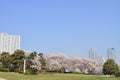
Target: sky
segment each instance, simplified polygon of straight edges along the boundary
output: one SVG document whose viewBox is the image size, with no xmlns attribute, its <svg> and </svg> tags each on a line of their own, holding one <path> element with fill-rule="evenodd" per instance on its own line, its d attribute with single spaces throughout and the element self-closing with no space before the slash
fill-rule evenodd
<svg viewBox="0 0 120 80">
<path fill-rule="evenodd" d="M 32 51 L 36 51 L 39 53 L 46 53 L 44 54 L 50 53 L 54 53 L 58 54 L 59 53 L 63 53 L 69 56 L 88 57 L 89 57 L 89 50 L 92 48 L 97 50 L 98 54 L 98 56 L 103 56 L 106 60 L 107 56 L 107 49 L 110 48 L 115 48 L 116 52 L 116 60 L 119 65 L 120 63 L 120 4 L 120 0 L 0 0 L 0 32 L 3 32 L 11 34 L 20 35 L 21 37 L 21 49 L 24 50 Z"/>
</svg>

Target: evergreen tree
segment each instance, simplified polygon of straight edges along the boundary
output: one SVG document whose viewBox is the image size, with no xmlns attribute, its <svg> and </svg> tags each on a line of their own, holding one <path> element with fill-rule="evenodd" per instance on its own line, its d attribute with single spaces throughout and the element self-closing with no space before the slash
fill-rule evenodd
<svg viewBox="0 0 120 80">
<path fill-rule="evenodd" d="M 119 70 L 118 66 L 113 59 L 109 59 L 104 63 L 103 68 L 103 73 L 106 75 L 115 75 Z"/>
<path fill-rule="evenodd" d="M 10 61 L 9 63 L 10 60 L 10 57 L 9 52 L 4 52 L 1 54 L 1 58 L 2 66 L 5 68 L 9 68 Z"/>
<path fill-rule="evenodd" d="M 25 55 L 24 51 L 20 50 L 17 50 L 14 52 L 15 53 L 11 55 L 11 61 L 13 70 L 12 68 L 12 70 L 18 72 L 19 72 L 23 70 L 23 66 Z"/>
</svg>

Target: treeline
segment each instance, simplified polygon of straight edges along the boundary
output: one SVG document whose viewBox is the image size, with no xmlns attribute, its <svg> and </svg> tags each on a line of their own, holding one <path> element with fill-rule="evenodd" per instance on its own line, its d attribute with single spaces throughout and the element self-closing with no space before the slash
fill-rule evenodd
<svg viewBox="0 0 120 80">
<path fill-rule="evenodd" d="M 45 73 L 49 72 L 66 73 L 77 73 L 94 74 L 100 74 L 111 75 L 120 76 L 120 73 L 118 65 L 116 64 L 114 60 L 111 59 L 106 61 L 105 63 L 97 62 L 88 58 L 71 57 L 69 57 L 63 54 L 46 54 L 46 55 L 42 53 L 33 52 L 29 54 L 26 53 L 22 50 L 17 50 L 12 54 L 11 55 L 7 52 L 3 52 L 0 57 L 0 71 L 11 72 L 13 72 L 24 73 L 24 64 L 25 64 L 25 74 L 32 74 Z M 25 63 L 24 62 L 25 60 Z"/>
<path fill-rule="evenodd" d="M 17 50 L 12 54 L 11 55 L 7 52 L 3 52 L 0 56 L 0 71 L 7 72 L 14 72 L 23 73 L 24 63 L 24 59 L 26 61 L 25 65 L 26 69 L 26 73 L 29 74 L 36 74 L 40 72 L 41 70 L 45 69 L 46 65 L 45 59 L 43 58 L 43 54 L 42 53 L 38 54 L 35 52 L 30 53 L 30 55 L 26 56 L 25 57 L 25 52 L 22 50 Z M 38 65 L 35 64 L 35 56 L 36 58 L 39 54 L 39 67 L 38 69 Z"/>
<path fill-rule="evenodd" d="M 23 61 L 25 58 L 25 57 L 24 53 L 25 55 L 24 51 L 20 50 L 15 51 L 11 56 L 8 52 L 3 52 L 0 57 L 1 64 L 0 67 L 1 72 L 2 71 L 15 72 L 21 72 L 23 69 Z"/>
<path fill-rule="evenodd" d="M 97 62 L 94 61 L 87 58 L 71 57 L 69 57 L 63 54 L 56 54 L 52 55 L 54 54 L 43 55 L 43 53 L 39 53 L 33 52 L 29 54 L 25 55 L 27 54 L 23 51 L 21 50 L 17 50 L 12 54 L 11 55 L 7 52 L 3 52 L 0 57 L 1 64 L 0 67 L 0 71 L 10 72 L 14 72 L 23 73 L 24 64 L 24 60 L 26 61 L 25 65 L 26 69 L 26 73 L 29 74 L 37 74 L 43 72 L 53 72 L 66 73 L 70 73 L 77 72 L 89 74 L 101 74 L 102 72 L 102 65 L 97 63 Z"/>
</svg>

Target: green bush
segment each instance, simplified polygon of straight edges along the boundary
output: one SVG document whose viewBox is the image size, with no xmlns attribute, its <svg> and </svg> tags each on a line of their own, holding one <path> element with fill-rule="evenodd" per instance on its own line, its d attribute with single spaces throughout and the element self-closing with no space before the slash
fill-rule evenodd
<svg viewBox="0 0 120 80">
<path fill-rule="evenodd" d="M 38 73 L 39 72 L 35 69 L 27 69 L 25 74 L 28 75 L 37 75 Z"/>
<path fill-rule="evenodd" d="M 119 72 L 115 74 L 116 77 L 120 77 L 120 72 Z"/>
<path fill-rule="evenodd" d="M 15 69 L 12 67 L 10 67 L 9 71 L 11 72 L 15 72 Z"/>
<path fill-rule="evenodd" d="M 66 68 L 62 67 L 57 71 L 60 73 L 65 73 L 65 69 Z"/>
<path fill-rule="evenodd" d="M 27 75 L 31 75 L 31 71 L 28 69 L 27 69 L 25 74 Z"/>
<path fill-rule="evenodd" d="M 0 71 L 5 72 L 9 72 L 9 68 L 0 68 Z"/>
</svg>

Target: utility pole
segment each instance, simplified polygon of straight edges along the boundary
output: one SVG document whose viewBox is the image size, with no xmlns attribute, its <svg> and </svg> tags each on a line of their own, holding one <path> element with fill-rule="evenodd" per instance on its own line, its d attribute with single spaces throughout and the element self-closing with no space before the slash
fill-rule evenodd
<svg viewBox="0 0 120 80">
<path fill-rule="evenodd" d="M 24 58 L 24 64 L 23 71 L 25 75 L 26 72 L 26 60 Z"/>
</svg>

